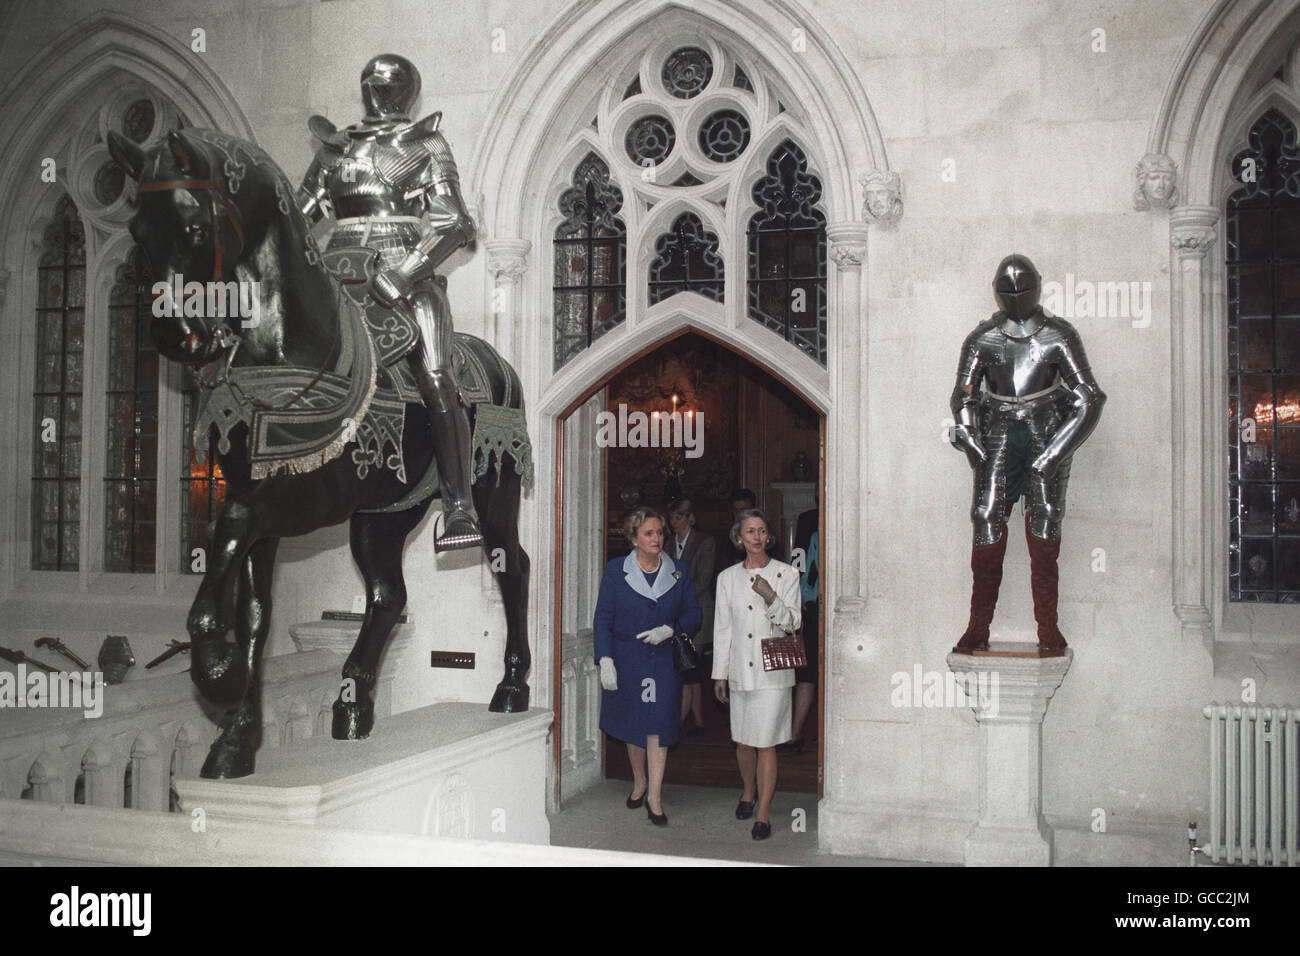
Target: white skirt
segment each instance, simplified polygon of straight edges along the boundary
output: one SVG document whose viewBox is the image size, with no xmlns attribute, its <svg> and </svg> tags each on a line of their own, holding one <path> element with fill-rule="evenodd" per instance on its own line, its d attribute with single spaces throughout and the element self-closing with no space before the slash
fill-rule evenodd
<svg viewBox="0 0 1300 956">
<path fill-rule="evenodd" d="M 738 743 L 761 748 L 772 747 L 789 741 L 792 736 L 792 688 L 756 689 L 749 691 L 729 688 L 731 738 Z"/>
</svg>

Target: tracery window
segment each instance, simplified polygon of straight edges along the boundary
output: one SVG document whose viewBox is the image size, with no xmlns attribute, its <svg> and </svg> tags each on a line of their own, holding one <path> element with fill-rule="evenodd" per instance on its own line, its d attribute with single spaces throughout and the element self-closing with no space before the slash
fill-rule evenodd
<svg viewBox="0 0 1300 956">
<path fill-rule="evenodd" d="M 157 483 L 159 356 L 150 337 L 152 282 L 144 256 L 135 250 L 119 268 L 108 304 L 107 459 L 105 482 L 105 570 L 129 572 L 154 571 Z"/>
<path fill-rule="evenodd" d="M 78 570 L 80 557 L 80 487 L 82 448 L 82 394 L 84 367 L 86 262 L 84 229 L 74 202 L 65 194 L 55 205 L 52 220 L 44 233 L 38 271 L 36 378 L 33 399 L 35 421 L 32 486 L 32 568 L 40 570 Z"/>
<path fill-rule="evenodd" d="M 826 366 L 827 220 L 819 205 L 822 189 L 814 161 L 801 145 L 803 119 L 775 77 L 756 60 L 709 37 L 691 34 L 689 40 L 666 37 L 628 57 L 575 134 L 588 148 L 557 204 L 561 221 L 554 234 L 554 367 L 558 369 L 626 318 L 628 309 L 650 308 L 689 291 L 726 306 L 726 262 L 748 261 L 739 277 L 749 288 L 731 304 Z"/>
<path fill-rule="evenodd" d="M 1226 259 L 1228 332 L 1229 594 L 1233 602 L 1300 603 L 1300 154 L 1296 125 L 1276 109 L 1269 109 L 1250 129 L 1247 146 L 1232 158 L 1232 174 L 1239 186 L 1229 197 L 1226 212 Z"/>
<path fill-rule="evenodd" d="M 657 238 L 655 249 L 656 255 L 650 266 L 649 301 L 652 305 L 678 292 L 693 291 L 719 302 L 723 301 L 725 278 L 724 266 L 718 253 L 718 235 L 706 230 L 698 217 L 692 213 L 683 213 L 674 221 L 669 232 Z"/>
<path fill-rule="evenodd" d="M 122 256 L 95 254 L 95 244 L 120 243 L 134 209 L 127 179 L 104 145 L 105 129 L 116 129 L 147 149 L 158 144 L 169 128 L 185 125 L 174 105 L 144 90 L 120 89 L 98 110 L 98 129 L 84 130 L 66 161 L 59 160 L 60 180 L 70 189 L 55 203 L 43 235 L 36 273 L 36 369 L 33 387 L 33 454 L 30 514 L 31 568 L 36 571 L 102 570 L 123 573 L 158 573 L 160 478 L 169 484 L 181 476 L 180 512 L 165 523 L 180 548 L 179 571 L 196 571 L 191 544 L 205 548 L 207 527 L 224 499 L 224 481 L 213 463 L 191 469 L 190 395 L 182 412 L 176 387 L 189 372 L 163 364 L 151 340 L 152 280 L 146 258 L 132 245 Z M 83 474 L 102 487 L 102 518 L 81 500 Z M 182 435 L 159 435 L 159 408 L 173 401 L 172 422 L 182 421 Z M 87 274 L 87 244 L 100 264 Z M 179 442 L 185 461 L 176 466 L 173 451 Z M 87 354 L 87 342 L 96 342 L 94 354 Z"/>
<path fill-rule="evenodd" d="M 554 291 L 555 325 L 555 350 L 554 365 L 557 369 L 626 317 L 626 230 L 618 214 L 623 202 L 621 191 L 611 181 L 607 164 L 591 153 L 577 166 L 571 187 L 563 193 L 559 203 L 564 220 L 556 230 L 554 244 L 555 266 Z"/>
<path fill-rule="evenodd" d="M 748 227 L 748 294 L 749 316 L 777 333 L 825 366 L 827 341 L 826 302 L 827 257 L 826 216 L 817 206 L 822 187 L 817 177 L 809 173 L 806 155 L 795 143 L 786 140 L 770 155 L 766 175 L 753 188 L 753 198 L 760 211 L 750 219 Z"/>
</svg>

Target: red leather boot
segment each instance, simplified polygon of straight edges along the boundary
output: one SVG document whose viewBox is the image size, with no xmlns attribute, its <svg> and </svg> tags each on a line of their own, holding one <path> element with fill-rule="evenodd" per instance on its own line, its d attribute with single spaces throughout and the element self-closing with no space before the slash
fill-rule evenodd
<svg viewBox="0 0 1300 956">
<path fill-rule="evenodd" d="M 993 618 L 1002 577 L 1003 562 L 1008 542 L 1007 530 L 1004 522 L 1001 539 L 993 544 L 972 547 L 971 564 L 973 579 L 970 616 L 967 629 L 952 651 L 967 653 L 988 648 L 989 628 Z"/>
<path fill-rule="evenodd" d="M 1039 647 L 1043 650 L 1062 651 L 1068 646 L 1058 627 L 1058 591 L 1059 575 L 1057 562 L 1060 550 L 1060 540 L 1047 540 L 1035 537 L 1029 530 L 1028 517 L 1026 513 L 1026 534 L 1031 566 L 1031 586 Z"/>
</svg>

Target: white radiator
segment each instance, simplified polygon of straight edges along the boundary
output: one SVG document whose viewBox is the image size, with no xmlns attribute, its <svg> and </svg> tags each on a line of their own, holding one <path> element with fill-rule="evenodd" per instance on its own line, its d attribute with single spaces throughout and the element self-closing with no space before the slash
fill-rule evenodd
<svg viewBox="0 0 1300 956">
<path fill-rule="evenodd" d="M 1281 866 L 1300 866 L 1300 785 L 1297 780 L 1297 767 L 1300 760 L 1300 708 L 1210 704 L 1202 711 L 1210 721 L 1210 821 L 1208 855 L 1215 862 Z"/>
</svg>

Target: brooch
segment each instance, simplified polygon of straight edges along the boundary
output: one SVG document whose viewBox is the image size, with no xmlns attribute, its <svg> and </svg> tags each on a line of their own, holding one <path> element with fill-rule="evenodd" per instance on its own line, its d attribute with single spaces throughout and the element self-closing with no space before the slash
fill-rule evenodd
<svg viewBox="0 0 1300 956">
<path fill-rule="evenodd" d="M 673 577 L 679 580 L 682 578 L 683 574 L 681 571 L 673 571 Z"/>
</svg>

